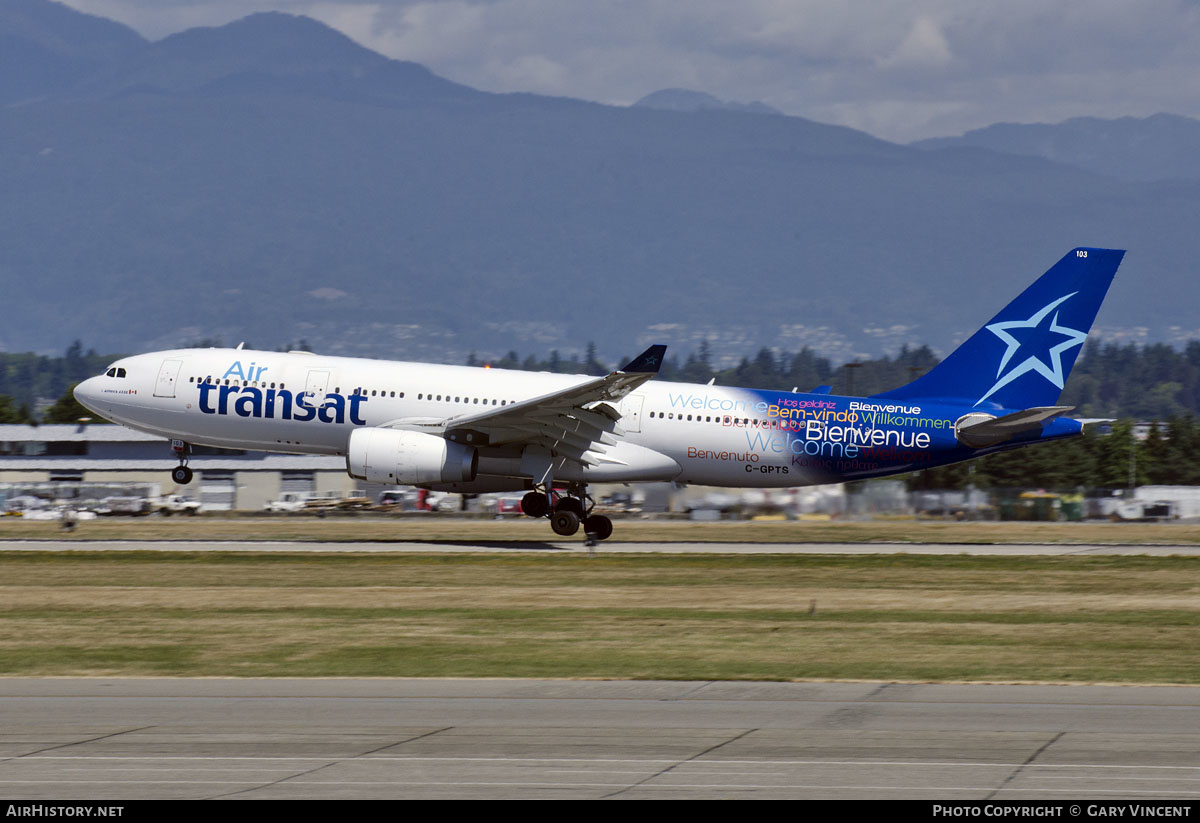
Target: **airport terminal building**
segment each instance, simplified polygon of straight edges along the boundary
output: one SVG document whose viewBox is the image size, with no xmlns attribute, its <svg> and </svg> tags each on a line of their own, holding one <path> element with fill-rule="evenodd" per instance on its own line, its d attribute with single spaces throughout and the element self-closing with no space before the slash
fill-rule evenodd
<svg viewBox="0 0 1200 823">
<path fill-rule="evenodd" d="M 347 475 L 344 458 L 332 456 L 275 454 L 243 450 L 194 447 L 188 463 L 196 477 L 188 486 L 176 486 L 169 473 L 179 463 L 166 440 L 110 424 L 28 425 L 0 424 L 0 493 L 10 497 L 24 494 L 61 499 L 106 497 L 110 495 L 135 494 L 152 497 L 177 493 L 202 503 L 206 510 L 259 510 L 285 492 L 313 492 L 349 496 L 359 484 Z"/>
</svg>

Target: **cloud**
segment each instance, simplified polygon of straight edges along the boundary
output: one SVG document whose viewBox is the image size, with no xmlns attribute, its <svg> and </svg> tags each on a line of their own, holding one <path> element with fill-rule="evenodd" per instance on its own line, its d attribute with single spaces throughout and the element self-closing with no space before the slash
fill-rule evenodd
<svg viewBox="0 0 1200 823">
<path fill-rule="evenodd" d="M 960 0 L 841 0 L 741 0 L 392 0 L 66 0 L 76 8 L 120 20 L 155 38 L 193 25 L 220 25 L 256 10 L 274 9 L 313 16 L 387 56 L 420 62 L 447 78 L 493 92 L 529 91 L 626 105 L 657 89 L 675 87 L 702 90 L 725 100 L 760 100 L 791 114 L 864 128 L 880 136 L 901 141 L 960 132 L 1001 120 L 1056 121 L 1075 115 L 1144 116 L 1160 110 L 1200 116 L 1200 7 L 1186 0 L 1058 0 L 1010 0 L 1004 3 L 965 3 Z"/>
<path fill-rule="evenodd" d="M 348 296 L 348 292 L 332 287 L 323 287 L 306 292 L 308 295 L 315 298 L 325 300 L 336 300 Z"/>
<path fill-rule="evenodd" d="M 908 34 L 894 52 L 880 62 L 880 66 L 885 68 L 903 66 L 942 67 L 954 59 L 948 42 L 937 24 L 928 18 L 919 18 L 914 23 Z"/>
</svg>

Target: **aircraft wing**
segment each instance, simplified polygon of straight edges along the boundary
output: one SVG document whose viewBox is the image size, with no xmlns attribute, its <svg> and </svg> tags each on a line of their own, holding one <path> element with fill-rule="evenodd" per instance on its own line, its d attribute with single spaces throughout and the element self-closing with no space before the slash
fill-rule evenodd
<svg viewBox="0 0 1200 823">
<path fill-rule="evenodd" d="M 586 453 L 604 454 L 623 432 L 618 423 L 620 414 L 613 404 L 658 373 L 666 346 L 655 345 L 617 371 L 542 396 L 496 408 L 463 414 L 436 421 L 424 421 L 413 427 L 428 431 L 432 428 L 449 440 L 471 446 L 535 445 L 545 447 L 553 456 L 565 458 L 584 465 L 593 465 L 596 461 Z M 395 421 L 397 426 L 411 425 L 414 421 Z"/>
</svg>

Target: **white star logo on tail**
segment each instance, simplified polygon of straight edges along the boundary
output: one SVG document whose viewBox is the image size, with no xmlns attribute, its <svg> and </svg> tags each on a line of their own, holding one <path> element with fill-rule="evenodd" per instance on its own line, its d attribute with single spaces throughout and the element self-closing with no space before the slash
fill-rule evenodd
<svg viewBox="0 0 1200 823">
<path fill-rule="evenodd" d="M 1026 320 L 1008 321 L 990 324 L 986 328 L 1006 343 L 1008 347 L 1000 362 L 995 383 L 974 405 L 979 405 L 1001 388 L 1030 371 L 1037 372 L 1059 388 L 1063 389 L 1064 379 L 1061 357 L 1064 352 L 1082 345 L 1088 332 L 1060 326 L 1055 308 L 1079 292 L 1073 292 L 1050 303 Z M 1039 342 L 1035 351 L 1005 373 L 1005 369 L 1023 344 L 1014 333 L 1023 329 L 1033 330 L 1023 336 L 1027 341 L 1031 338 Z M 1037 353 L 1048 341 L 1044 338 L 1052 333 L 1066 337 L 1063 341 L 1048 348 L 1046 352 L 1050 365 L 1038 358 Z M 1050 312 L 1054 312 L 1047 328 L 1042 329 Z"/>
</svg>

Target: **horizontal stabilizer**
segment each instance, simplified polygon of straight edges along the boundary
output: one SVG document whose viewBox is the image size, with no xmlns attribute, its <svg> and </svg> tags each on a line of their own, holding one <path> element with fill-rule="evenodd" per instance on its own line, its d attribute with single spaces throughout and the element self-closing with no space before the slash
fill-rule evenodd
<svg viewBox="0 0 1200 823">
<path fill-rule="evenodd" d="M 1027 409 L 997 418 L 985 413 L 973 413 L 965 415 L 956 422 L 955 428 L 957 440 L 967 446 L 973 448 L 982 448 L 1003 442 L 1022 432 L 1039 429 L 1047 422 L 1073 410 L 1073 406 L 1048 406 Z"/>
<path fill-rule="evenodd" d="M 1083 432 L 1089 432 L 1094 431 L 1098 427 L 1108 425 L 1117 422 L 1118 418 L 1086 418 L 1078 419 L 1077 420 L 1081 425 Z"/>
</svg>

